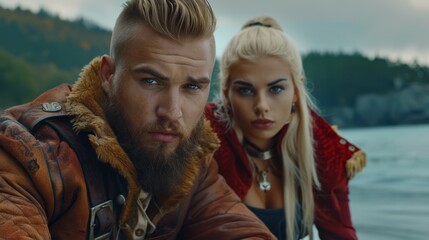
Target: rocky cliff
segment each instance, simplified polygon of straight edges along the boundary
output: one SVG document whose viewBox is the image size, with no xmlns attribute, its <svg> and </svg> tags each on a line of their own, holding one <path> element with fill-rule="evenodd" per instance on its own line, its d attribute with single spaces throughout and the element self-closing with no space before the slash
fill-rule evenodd
<svg viewBox="0 0 429 240">
<path fill-rule="evenodd" d="M 336 109 L 326 116 L 329 121 L 342 127 L 356 127 L 405 124 L 429 123 L 429 85 L 413 85 L 406 88 L 385 95 L 371 94 L 360 95 L 357 99 L 354 108 L 342 108 Z"/>
</svg>

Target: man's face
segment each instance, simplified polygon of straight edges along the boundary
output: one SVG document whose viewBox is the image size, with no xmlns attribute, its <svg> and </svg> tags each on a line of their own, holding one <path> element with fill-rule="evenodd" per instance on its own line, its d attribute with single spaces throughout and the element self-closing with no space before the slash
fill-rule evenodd
<svg viewBox="0 0 429 240">
<path fill-rule="evenodd" d="M 109 96 L 115 96 L 117 103 L 121 108 L 121 113 L 131 129 L 141 133 L 139 137 L 142 146 L 155 150 L 163 150 L 162 154 L 168 154 L 173 152 L 182 140 L 188 138 L 202 115 L 208 97 L 210 78 L 213 67 L 213 58 L 210 45 L 210 39 L 189 40 L 179 43 L 160 36 L 144 25 L 133 26 L 133 35 L 120 56 L 116 56 L 115 68 L 112 72 L 111 78 L 103 84 L 103 88 L 107 91 Z M 115 81 L 117 86 L 113 86 Z"/>
<path fill-rule="evenodd" d="M 103 60 L 102 67 L 103 88 L 109 96 L 110 102 L 107 111 L 107 117 L 121 144 L 127 152 L 137 150 L 125 145 L 132 143 L 133 147 L 141 147 L 147 155 L 154 155 L 160 161 L 170 161 L 171 156 L 177 156 L 178 146 L 183 146 L 189 139 L 197 125 L 201 120 L 206 102 L 208 97 L 210 78 L 213 68 L 213 58 L 210 39 L 186 40 L 181 43 L 162 37 L 143 25 L 133 27 L 133 34 L 120 56 L 116 56 L 115 63 Z M 130 156 L 134 163 L 137 161 Z"/>
</svg>

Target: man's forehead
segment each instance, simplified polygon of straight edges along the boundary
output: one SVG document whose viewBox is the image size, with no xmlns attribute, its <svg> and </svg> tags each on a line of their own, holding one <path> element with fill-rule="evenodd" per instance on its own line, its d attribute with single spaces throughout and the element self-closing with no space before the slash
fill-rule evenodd
<svg viewBox="0 0 429 240">
<path fill-rule="evenodd" d="M 207 61 L 214 63 L 215 53 L 214 37 L 186 38 L 179 41 L 166 36 L 164 36 L 150 28 L 150 27 L 143 23 L 137 23 L 135 24 L 131 24 L 118 29 L 117 30 L 112 38 L 112 44 L 124 49 L 118 49 L 121 51 L 132 52 L 136 48 L 154 53 L 168 55 L 188 56 L 196 60 Z M 182 49 L 187 49 L 185 54 Z"/>
</svg>

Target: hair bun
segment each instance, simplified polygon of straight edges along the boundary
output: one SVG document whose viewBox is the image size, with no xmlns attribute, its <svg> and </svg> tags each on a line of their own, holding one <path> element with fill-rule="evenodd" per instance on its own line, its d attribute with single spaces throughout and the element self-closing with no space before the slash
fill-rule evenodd
<svg viewBox="0 0 429 240">
<path fill-rule="evenodd" d="M 271 27 L 271 26 L 270 24 L 266 24 L 258 21 L 259 22 L 252 22 L 242 27 L 242 29 L 243 29 L 254 26 L 258 26 Z"/>
<path fill-rule="evenodd" d="M 278 30 L 283 31 L 283 30 L 277 22 L 276 20 L 270 17 L 266 16 L 258 16 L 246 22 L 241 29 L 243 30 L 244 29 L 255 26 L 260 26 L 277 29 Z"/>
</svg>

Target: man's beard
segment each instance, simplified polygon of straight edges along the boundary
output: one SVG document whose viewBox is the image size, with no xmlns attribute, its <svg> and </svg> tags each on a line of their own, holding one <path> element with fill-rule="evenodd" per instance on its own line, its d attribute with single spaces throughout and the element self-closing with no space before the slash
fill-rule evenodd
<svg viewBox="0 0 429 240">
<path fill-rule="evenodd" d="M 108 105 L 105 109 L 107 119 L 109 123 L 116 135 L 119 143 L 125 152 L 133 163 L 136 170 L 139 183 L 144 191 L 152 194 L 158 202 L 166 198 L 172 193 L 180 187 L 184 179 L 186 168 L 192 161 L 192 158 L 196 156 L 199 146 L 198 142 L 202 134 L 203 126 L 203 118 L 200 119 L 188 138 L 182 139 L 173 152 L 167 154 L 167 144 L 161 144 L 155 148 L 146 147 L 139 137 L 144 135 L 151 129 L 159 129 L 168 124 L 163 120 L 153 124 L 142 126 L 138 129 L 130 129 L 130 125 L 127 120 L 121 112 L 121 108 L 117 102 L 116 97 L 111 97 Z"/>
</svg>

